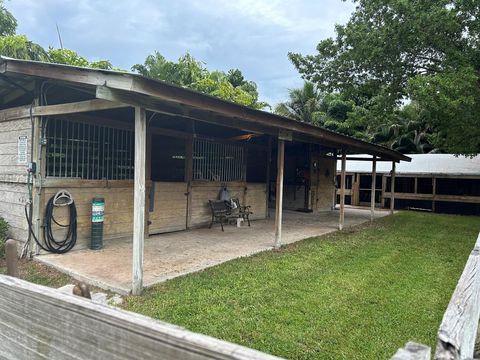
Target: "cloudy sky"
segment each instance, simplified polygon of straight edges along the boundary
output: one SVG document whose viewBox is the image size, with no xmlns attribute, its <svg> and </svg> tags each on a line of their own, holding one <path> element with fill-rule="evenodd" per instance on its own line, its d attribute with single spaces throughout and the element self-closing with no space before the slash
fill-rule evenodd
<svg viewBox="0 0 480 360">
<path fill-rule="evenodd" d="M 303 81 L 287 58 L 287 52 L 313 53 L 319 41 L 334 34 L 334 24 L 346 22 L 354 8 L 352 3 L 339 0 L 232 0 L 225 1 L 215 0 L 146 0 L 142 1 L 128 0 L 8 0 L 4 3 L 17 19 L 19 24 L 17 32 L 46 47 L 50 46 L 59 47 L 55 24 L 59 26 L 64 47 L 72 49 L 91 60 L 108 59 L 117 67 L 128 69 L 135 63 L 142 63 L 147 55 L 157 50 L 170 60 L 174 60 L 187 51 L 199 60 L 204 61 L 209 69 L 227 70 L 231 68 L 240 68 L 247 79 L 255 81 L 258 85 L 261 99 L 273 104 L 286 99 L 288 89 L 300 86 Z"/>
</svg>

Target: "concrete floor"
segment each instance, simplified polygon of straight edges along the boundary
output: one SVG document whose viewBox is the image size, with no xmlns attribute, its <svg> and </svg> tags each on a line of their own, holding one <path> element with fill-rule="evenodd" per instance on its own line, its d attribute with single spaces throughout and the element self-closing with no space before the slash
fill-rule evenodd
<svg viewBox="0 0 480 360">
<path fill-rule="evenodd" d="M 226 225 L 223 234 L 217 224 L 211 229 L 199 229 L 151 236 L 145 240 L 144 265 L 144 286 L 148 287 L 172 278 L 197 271 L 237 258 L 272 249 L 274 238 L 274 219 L 252 221 L 251 227 L 245 226 L 240 228 Z M 75 250 L 63 255 L 50 254 L 38 255 L 36 259 L 89 284 L 124 294 L 129 293 L 131 289 L 132 257 L 132 238 L 123 238 L 106 241 L 102 250 Z M 282 244 L 288 244 L 307 238 L 332 232 L 338 229 L 338 211 L 323 212 L 316 214 L 309 214 L 291 211 L 284 211 L 283 222 Z M 370 221 L 370 211 L 366 209 L 347 208 L 345 212 L 345 227 L 351 226 Z M 376 217 L 388 216 L 388 211 L 377 210 Z"/>
</svg>

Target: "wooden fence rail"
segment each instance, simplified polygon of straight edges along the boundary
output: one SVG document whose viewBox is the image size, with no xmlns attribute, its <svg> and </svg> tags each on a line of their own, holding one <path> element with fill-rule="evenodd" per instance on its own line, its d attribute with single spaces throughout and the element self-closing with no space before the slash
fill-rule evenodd
<svg viewBox="0 0 480 360">
<path fill-rule="evenodd" d="M 228 359 L 247 360 L 245 359 L 270 360 L 279 358 L 234 344 L 191 332 L 176 326 L 154 320 L 150 318 L 112 307 L 93 303 L 86 299 L 59 293 L 57 290 L 33 284 L 11 277 L 0 275 L 0 359 L 159 359 L 181 359 L 196 360 L 215 359 L 219 360 Z"/>
<path fill-rule="evenodd" d="M 480 315 L 480 234 L 479 234 L 475 245 L 468 259 L 465 267 L 449 303 L 438 332 L 436 348 L 434 356 L 434 360 L 458 360 L 473 359 L 474 355 L 474 349 L 476 341 Z M 391 360 L 400 360 L 429 359 L 430 355 L 427 357 L 419 357 L 414 353 L 419 349 L 408 345 L 404 348 L 400 349 Z"/>
</svg>

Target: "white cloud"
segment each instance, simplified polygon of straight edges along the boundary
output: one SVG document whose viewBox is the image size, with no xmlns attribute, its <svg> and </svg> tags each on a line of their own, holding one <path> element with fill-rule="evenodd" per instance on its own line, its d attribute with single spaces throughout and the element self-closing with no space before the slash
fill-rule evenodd
<svg viewBox="0 0 480 360">
<path fill-rule="evenodd" d="M 287 97 L 287 89 L 301 85 L 301 78 L 287 58 L 287 51 L 303 52 L 313 52 L 318 41 L 334 34 L 334 23 L 346 22 L 354 5 L 338 0 L 311 1 L 307 0 L 236 0 L 232 1 L 210 0 L 146 0 L 142 1 L 120 0 L 113 1 L 81 0 L 12 0 L 5 3 L 19 21 L 19 32 L 46 47 L 50 45 L 58 46 L 55 22 L 59 25 L 64 45 L 91 59 L 109 58 L 114 65 L 128 69 L 135 63 L 143 62 L 146 56 L 156 49 L 168 58 L 175 59 L 187 51 L 200 60 L 206 62 L 209 68 L 225 70 L 239 67 L 247 78 L 258 83 L 261 97 L 273 104 Z"/>
</svg>

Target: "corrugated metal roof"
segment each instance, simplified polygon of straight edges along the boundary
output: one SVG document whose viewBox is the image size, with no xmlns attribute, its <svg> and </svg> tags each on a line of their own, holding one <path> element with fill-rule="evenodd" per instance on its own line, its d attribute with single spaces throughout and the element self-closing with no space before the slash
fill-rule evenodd
<svg viewBox="0 0 480 360">
<path fill-rule="evenodd" d="M 452 154 L 409 154 L 412 160 L 411 162 L 402 162 L 396 165 L 396 174 L 438 174 L 455 175 L 480 176 L 480 154 L 473 158 L 461 156 L 456 156 Z M 347 172 L 370 173 L 372 168 L 371 162 L 367 161 L 363 161 L 347 160 L 346 169 Z M 377 173 L 387 173 L 391 171 L 391 162 L 377 162 Z M 361 157 L 372 157 L 368 155 L 349 155 L 348 158 Z M 340 160 L 337 165 L 337 169 L 341 168 Z"/>
</svg>

